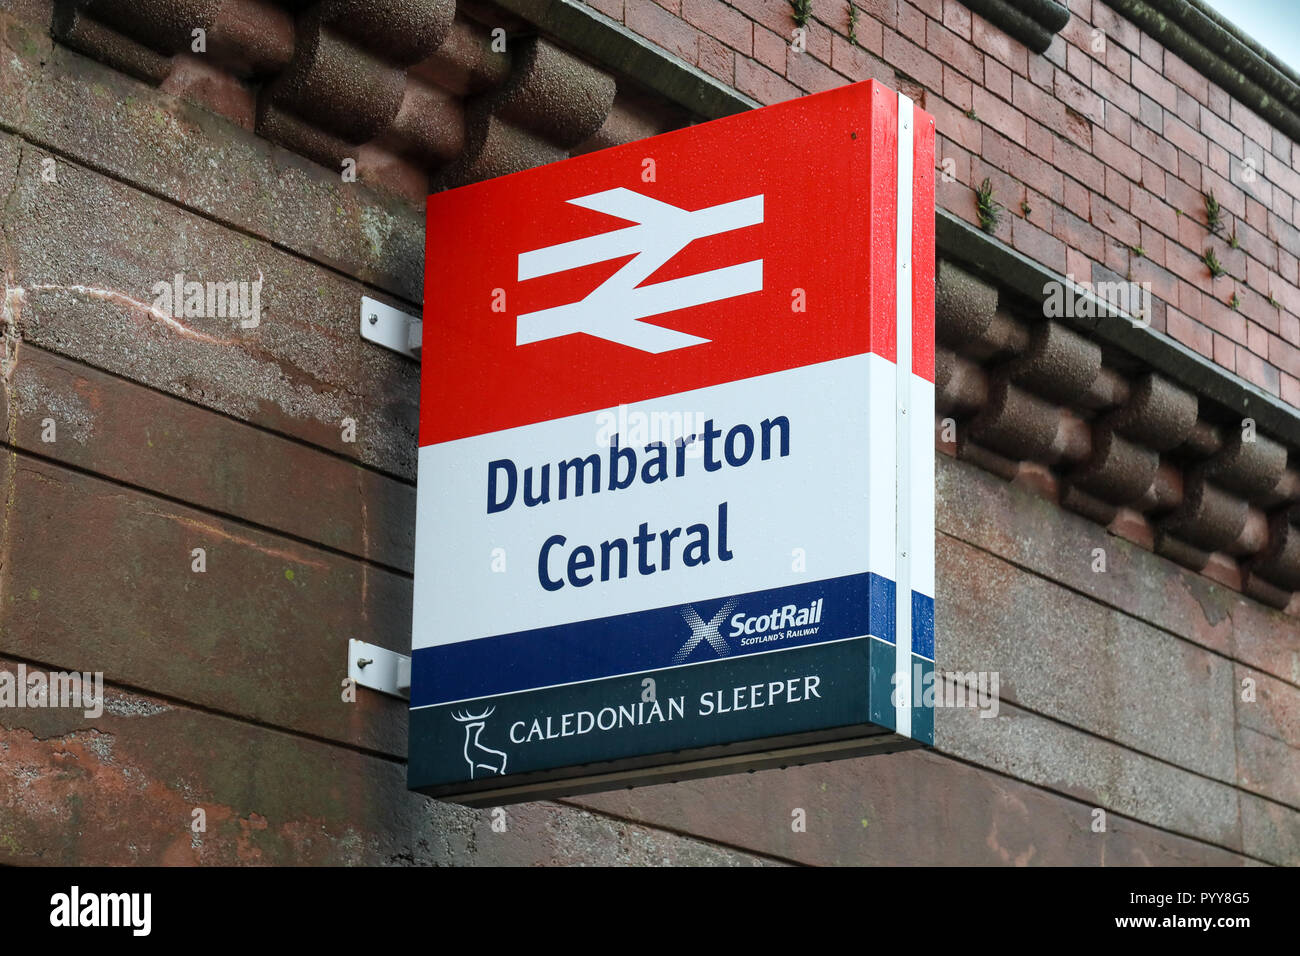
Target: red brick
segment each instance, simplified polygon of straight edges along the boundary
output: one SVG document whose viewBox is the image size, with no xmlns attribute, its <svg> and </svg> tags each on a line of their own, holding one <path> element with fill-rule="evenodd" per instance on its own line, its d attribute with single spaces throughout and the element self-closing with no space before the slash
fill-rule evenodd
<svg viewBox="0 0 1300 956">
<path fill-rule="evenodd" d="M 885 62 L 866 50 L 852 45 L 846 40 L 837 36 L 833 40 L 832 66 L 838 72 L 843 74 L 853 81 L 858 81 L 875 78 L 892 87 L 894 83 L 894 71 Z"/>
<path fill-rule="evenodd" d="M 1166 78 L 1177 86 L 1185 90 L 1201 104 L 1208 104 L 1208 82 L 1202 74 L 1173 53 L 1166 50 L 1163 73 Z"/>
<path fill-rule="evenodd" d="M 798 97 L 800 90 L 767 68 L 748 58 L 737 58 L 735 86 L 738 90 L 766 105 Z"/>
<path fill-rule="evenodd" d="M 1091 207 L 1091 195 L 1087 188 L 1070 178 L 1066 176 L 1063 180 L 1063 194 L 1062 205 L 1070 212 L 1079 217 L 1090 221 Z"/>
<path fill-rule="evenodd" d="M 1093 70 L 1092 81 L 1092 89 L 1108 101 L 1130 116 L 1138 116 L 1140 112 L 1140 99 L 1138 91 L 1124 79 L 1098 64 Z"/>
<path fill-rule="evenodd" d="M 1245 198 L 1243 193 L 1221 176 L 1210 170 L 1202 170 L 1202 191 L 1207 193 L 1212 191 L 1219 204 L 1233 216 L 1244 217 L 1245 213 Z M 1226 229 L 1231 232 L 1230 217 L 1225 217 L 1224 221 Z"/>
<path fill-rule="evenodd" d="M 967 110 L 972 109 L 972 83 L 958 71 L 945 63 L 943 67 L 943 96 L 960 109 Z"/>
<path fill-rule="evenodd" d="M 823 91 L 843 85 L 847 82 L 846 78 L 837 73 L 823 63 L 809 55 L 796 53 L 792 51 L 788 59 L 787 68 L 787 78 L 798 87 L 810 93 Z"/>
<path fill-rule="evenodd" d="M 1058 69 L 1054 78 L 1054 91 L 1058 100 L 1099 125 L 1104 124 L 1104 109 L 1102 100 L 1098 95 L 1065 72 Z"/>
<path fill-rule="evenodd" d="M 1277 253 L 1278 259 L 1277 272 L 1284 281 L 1293 285 L 1300 284 L 1300 259 L 1283 249 L 1278 248 Z"/>
<path fill-rule="evenodd" d="M 1030 152 L 1047 163 L 1054 163 L 1054 157 L 1053 146 L 1055 138 L 1046 127 L 1026 118 L 1026 130 L 1025 145 Z"/>
<path fill-rule="evenodd" d="M 1167 303 L 1176 296 L 1179 285 L 1179 278 L 1167 269 L 1159 265 L 1150 258 L 1141 257 L 1131 260 L 1130 269 L 1133 281 L 1150 283 L 1155 296 Z"/>
<path fill-rule="evenodd" d="M 1177 116 L 1194 129 L 1198 127 L 1201 105 L 1198 101 L 1184 90 L 1178 89 L 1176 97 L 1177 103 L 1174 111 Z"/>
<path fill-rule="evenodd" d="M 1063 177 L 1060 171 L 986 126 L 983 138 L 982 157 L 1026 185 L 1049 197 L 1054 202 L 1061 202 L 1063 198 Z"/>
<path fill-rule="evenodd" d="M 1300 317 L 1286 313 L 1279 313 L 1280 336 L 1289 344 L 1300 346 Z"/>
<path fill-rule="evenodd" d="M 1258 230 L 1265 230 L 1268 226 L 1268 211 L 1265 205 L 1254 199 L 1248 197 L 1247 202 L 1247 221 L 1254 228 Z"/>
<path fill-rule="evenodd" d="M 1088 152 L 1081 150 L 1066 138 L 1057 137 L 1054 146 L 1054 155 L 1059 168 L 1069 170 L 1071 175 L 1097 193 L 1104 192 L 1104 166 Z"/>
<path fill-rule="evenodd" d="M 1278 311 L 1260 294 L 1245 284 L 1238 284 L 1237 291 L 1239 298 L 1238 309 L 1251 323 L 1253 327 L 1260 329 L 1263 340 L 1255 350 L 1262 355 L 1268 355 L 1267 335 L 1277 336 L 1280 331 Z"/>
<path fill-rule="evenodd" d="M 1139 107 L 1138 120 L 1152 130 L 1163 130 L 1163 107 L 1152 98 L 1139 93 Z"/>
<path fill-rule="evenodd" d="M 1166 180 L 1165 199 L 1174 207 L 1180 209 L 1185 213 L 1195 213 L 1203 207 L 1203 198 L 1201 193 L 1199 176 L 1195 183 L 1190 183 L 1179 176 L 1167 173 Z"/>
<path fill-rule="evenodd" d="M 858 0 L 857 5 L 866 17 L 873 19 L 890 28 L 897 28 L 897 14 L 898 0 Z"/>
<path fill-rule="evenodd" d="M 1218 116 L 1207 107 L 1201 107 L 1199 113 L 1199 131 L 1210 140 L 1222 146 L 1235 155 L 1240 157 L 1244 156 L 1244 139 L 1241 131 Z"/>
<path fill-rule="evenodd" d="M 1283 373 L 1281 379 L 1280 397 L 1288 403 L 1294 406 L 1300 407 L 1300 380 Z"/>
<path fill-rule="evenodd" d="M 1232 125 L 1242 130 L 1245 135 L 1260 143 L 1272 143 L 1272 127 L 1234 98 L 1231 103 L 1230 118 Z"/>
<path fill-rule="evenodd" d="M 1209 169 L 1226 179 L 1231 174 L 1230 157 L 1226 150 L 1210 139 L 1207 146 L 1207 165 Z"/>
<path fill-rule="evenodd" d="M 1066 67 L 1066 52 L 1069 46 L 1064 37 L 1058 34 L 1052 37 L 1049 48 L 1041 55 L 1048 61 L 1063 71 Z"/>
<path fill-rule="evenodd" d="M 1093 60 L 1085 48 L 1070 46 L 1067 51 L 1067 72 L 1078 81 L 1086 86 L 1092 86 Z"/>
<path fill-rule="evenodd" d="M 1080 251 L 1095 261 L 1103 259 L 1105 252 L 1105 237 L 1100 231 L 1086 221 L 1061 207 L 1056 207 L 1053 214 L 1053 233 L 1064 241 L 1069 247 Z"/>
<path fill-rule="evenodd" d="M 1294 204 L 1290 196 L 1283 189 L 1273 189 L 1272 194 L 1272 200 L 1269 205 L 1270 213 L 1287 223 L 1291 223 Z"/>
<path fill-rule="evenodd" d="M 1121 173 L 1114 169 L 1108 167 L 1105 171 L 1105 197 L 1122 208 L 1127 208 L 1129 201 L 1129 194 L 1130 186 L 1129 182 Z"/>
<path fill-rule="evenodd" d="M 943 0 L 943 15 L 942 19 L 944 26 L 965 40 L 970 41 L 972 36 L 971 11 L 959 0 Z"/>
<path fill-rule="evenodd" d="M 751 20 L 763 26 L 789 41 L 791 33 L 795 26 L 791 17 L 791 7 L 785 2 L 777 3 L 770 0 L 728 0 L 731 6 L 738 10 Z M 859 3 L 859 8 L 865 8 L 867 4 Z"/>
<path fill-rule="evenodd" d="M 1010 70 L 1004 65 L 990 57 L 986 57 L 984 61 L 984 85 L 992 93 L 1010 101 L 1012 97 L 1012 75 Z"/>
<path fill-rule="evenodd" d="M 1027 75 L 1028 51 L 1022 44 L 1012 38 L 977 14 L 972 14 L 972 42 L 975 48 L 988 55 L 995 57 L 1014 72 L 1022 76 Z"/>
<path fill-rule="evenodd" d="M 909 0 L 901 0 L 898 4 L 897 23 L 894 28 L 899 33 L 923 45 L 925 44 L 925 32 L 928 19 L 925 12 L 919 9 Z"/>
<path fill-rule="evenodd" d="M 1121 81 L 1127 84 L 1131 78 L 1131 67 L 1132 55 L 1117 44 L 1106 43 L 1104 63 L 1107 69 Z M 1096 74 L 1094 70 L 1094 83 L 1096 79 Z"/>
<path fill-rule="evenodd" d="M 1053 228 L 1053 222 L 1054 210 L 1059 208 L 1046 197 L 1032 190 L 1026 189 L 1025 201 L 1030 209 L 1026 215 L 1022 209 L 1012 211 L 1022 214 L 1032 223 L 1041 229 L 1056 234 Z"/>
<path fill-rule="evenodd" d="M 754 56 L 765 66 L 779 73 L 784 74 L 789 43 L 786 39 L 760 26 L 754 25 Z"/>
<path fill-rule="evenodd" d="M 1141 238 L 1138 222 L 1132 215 L 1098 195 L 1093 195 L 1090 204 L 1090 222 L 1103 232 L 1113 237 L 1125 246 L 1136 246 L 1140 244 Z"/>
<path fill-rule="evenodd" d="M 718 0 L 682 0 L 682 17 L 709 36 L 746 55 L 752 54 L 753 23 L 745 15 Z"/>
<path fill-rule="evenodd" d="M 1064 243 L 1040 229 L 1022 217 L 1012 216 L 1013 246 L 1022 253 L 1061 273 L 1066 270 L 1066 247 Z"/>
<path fill-rule="evenodd" d="M 924 108 L 934 116 L 938 132 L 974 153 L 979 154 L 982 149 L 982 125 L 976 120 L 971 119 L 953 105 L 934 97 L 926 96 Z"/>
<path fill-rule="evenodd" d="M 957 181 L 948 183 L 941 181 L 936 184 L 936 205 L 963 219 L 971 225 L 979 225 L 975 207 L 974 190 L 964 182 Z"/>
<path fill-rule="evenodd" d="M 1153 70 L 1142 61 L 1132 61 L 1132 83 L 1139 90 L 1156 101 L 1167 110 L 1175 110 L 1177 105 L 1177 89 L 1173 84 Z"/>
<path fill-rule="evenodd" d="M 883 43 L 884 59 L 897 70 L 909 76 L 930 90 L 939 91 L 942 87 L 942 63 L 923 49 L 892 30 L 885 30 Z"/>
<path fill-rule="evenodd" d="M 731 48 L 709 36 L 700 36 L 699 41 L 699 66 L 705 72 L 729 85 L 734 85 L 734 68 L 736 53 Z"/>
<path fill-rule="evenodd" d="M 1141 221 L 1149 223 L 1167 236 L 1176 236 L 1178 228 L 1173 208 L 1144 189 L 1134 186 L 1130 192 L 1130 212 Z"/>
<path fill-rule="evenodd" d="M 1279 371 L 1260 357 L 1238 344 L 1237 349 L 1237 373 L 1249 381 L 1273 395 L 1278 395 L 1280 390 Z"/>
<path fill-rule="evenodd" d="M 1216 363 L 1224 367 L 1231 372 L 1235 371 L 1236 342 L 1218 333 L 1214 333 L 1214 351 L 1213 358 Z"/>
<path fill-rule="evenodd" d="M 624 13 L 624 0 L 587 0 L 590 6 L 614 20 L 622 22 Z"/>
<path fill-rule="evenodd" d="M 1001 217 L 1004 225 L 1011 219 L 1012 211 L 1018 212 L 1020 203 L 1025 197 L 1025 187 L 1017 178 L 983 161 L 978 157 L 972 157 L 971 186 L 982 183 L 983 179 L 988 178 L 993 188 L 993 199 L 1009 211 Z M 999 229 L 1000 238 L 1008 239 L 1010 234 L 1005 234 Z"/>
<path fill-rule="evenodd" d="M 1178 150 L 1157 133 L 1140 124 L 1133 127 L 1131 146 L 1142 155 L 1153 160 L 1168 172 L 1178 173 Z"/>
<path fill-rule="evenodd" d="M 1124 174 L 1128 178 L 1135 181 L 1140 179 L 1142 170 L 1141 158 L 1139 154 L 1101 129 L 1093 129 L 1093 153 L 1100 161 Z"/>
<path fill-rule="evenodd" d="M 1140 185 L 1154 195 L 1162 199 L 1166 199 L 1166 185 L 1169 175 L 1157 164 L 1143 156 L 1142 161 L 1142 171 Z"/>
<path fill-rule="evenodd" d="M 1091 276 L 1090 260 L 1079 251 L 1067 248 L 1067 266 L 1066 273 L 1067 277 L 1078 277 L 1082 279 Z"/>
<path fill-rule="evenodd" d="M 1166 261 L 1165 251 L 1167 242 L 1166 238 L 1147 223 L 1139 223 L 1141 235 L 1141 246 L 1146 259 L 1155 264 L 1164 268 Z"/>
<path fill-rule="evenodd" d="M 1092 23 L 1105 33 L 1108 45 L 1115 42 L 1131 52 L 1137 52 L 1142 35 L 1135 25 L 1103 4 L 1099 3 L 1093 6 Z"/>
<path fill-rule="evenodd" d="M 1218 116 L 1226 119 L 1230 114 L 1230 96 L 1220 87 L 1212 82 L 1208 84 L 1207 107 Z"/>
<path fill-rule="evenodd" d="M 1128 114 L 1116 108 L 1106 108 L 1105 130 L 1122 143 L 1127 144 L 1131 139 L 1133 122 Z"/>
<path fill-rule="evenodd" d="M 1014 76 L 1012 102 L 1015 107 L 1053 131 L 1060 131 L 1068 125 L 1065 107 L 1051 94 L 1044 91 L 1023 77 Z"/>
<path fill-rule="evenodd" d="M 625 16 L 628 28 L 668 51 L 695 65 L 698 61 L 698 43 L 699 31 L 682 20 L 676 17 L 651 0 L 626 0 Z"/>
<path fill-rule="evenodd" d="M 1166 308 L 1166 331 L 1169 336 L 1212 360 L 1214 350 L 1213 333 L 1209 328 L 1183 314 L 1178 309 Z"/>
<path fill-rule="evenodd" d="M 973 92 L 973 103 L 978 118 L 988 126 L 1017 143 L 1024 143 L 1026 139 L 1026 116 L 1008 103 L 992 95 L 981 87 L 976 87 Z"/>
<path fill-rule="evenodd" d="M 858 46 L 878 56 L 883 53 L 883 24 L 878 20 L 861 13 L 861 4 L 857 4 L 859 15 L 855 30 Z M 847 15 L 842 31 L 846 39 L 848 34 Z"/>
<path fill-rule="evenodd" d="M 1163 71 L 1163 47 L 1159 41 L 1148 34 L 1142 34 L 1139 55 L 1143 62 L 1159 73 Z M 1129 52 L 1133 52 L 1131 47 Z"/>
<path fill-rule="evenodd" d="M 941 136 L 936 136 L 936 176 L 941 178 L 946 172 L 954 179 L 965 184 L 970 184 L 971 154 L 949 140 Z"/>
<path fill-rule="evenodd" d="M 926 48 L 946 64 L 951 64 L 977 82 L 984 81 L 984 56 L 968 42 L 932 19 L 926 23 Z"/>
</svg>

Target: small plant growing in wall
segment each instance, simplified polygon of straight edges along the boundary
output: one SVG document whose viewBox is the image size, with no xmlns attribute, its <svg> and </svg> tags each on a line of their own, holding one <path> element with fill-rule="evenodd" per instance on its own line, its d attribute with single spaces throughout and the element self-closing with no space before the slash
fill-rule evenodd
<svg viewBox="0 0 1300 956">
<path fill-rule="evenodd" d="M 1212 190 L 1204 195 L 1206 214 L 1206 223 L 1208 231 L 1213 235 L 1219 235 L 1224 226 L 1222 209 Z"/>
<path fill-rule="evenodd" d="M 977 214 L 980 228 L 987 233 L 993 233 L 998 224 L 1002 206 L 993 199 L 993 188 L 989 178 L 985 177 L 980 186 L 976 191 Z"/>
<path fill-rule="evenodd" d="M 1023 199 L 1020 204 L 1020 208 L 1023 216 L 1028 218 L 1032 212 L 1032 208 L 1028 202 Z"/>
<path fill-rule="evenodd" d="M 1202 260 L 1211 274 L 1212 278 L 1216 279 L 1225 274 L 1225 271 L 1218 260 L 1213 248 L 1207 248 L 1204 253 Z"/>
<path fill-rule="evenodd" d="M 1270 291 L 1267 300 L 1270 305 L 1276 309 L 1281 309 L 1281 305 L 1280 303 Z"/>
<path fill-rule="evenodd" d="M 1234 291 L 1227 303 L 1234 311 L 1238 309 L 1240 304 L 1240 300 L 1236 292 Z"/>
<path fill-rule="evenodd" d="M 1234 223 L 1232 234 L 1228 237 L 1227 242 L 1230 248 L 1237 250 L 1240 246 L 1236 227 Z"/>
<path fill-rule="evenodd" d="M 792 13 L 795 24 L 799 27 L 805 27 L 812 15 L 812 0 L 788 0 L 789 4 L 792 9 Z"/>
<path fill-rule="evenodd" d="M 1140 245 L 1128 247 L 1131 254 L 1137 258 L 1144 258 L 1146 254 L 1144 248 Z"/>
<path fill-rule="evenodd" d="M 848 39 L 851 45 L 855 46 L 860 46 L 856 33 L 856 28 L 859 18 L 859 13 L 855 5 L 851 0 L 848 10 Z"/>
<path fill-rule="evenodd" d="M 977 113 L 973 107 L 968 109 L 965 114 L 968 119 L 974 120 L 978 119 Z"/>
</svg>

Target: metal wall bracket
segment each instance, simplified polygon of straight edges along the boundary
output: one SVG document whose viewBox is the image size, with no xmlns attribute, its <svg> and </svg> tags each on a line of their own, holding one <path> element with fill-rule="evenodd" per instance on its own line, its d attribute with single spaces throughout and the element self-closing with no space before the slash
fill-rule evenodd
<svg viewBox="0 0 1300 956">
<path fill-rule="evenodd" d="M 379 646 L 355 639 L 350 639 L 348 649 L 348 676 L 358 685 L 395 697 L 409 699 L 411 679 L 411 658 Z"/>
<path fill-rule="evenodd" d="M 422 341 L 422 320 L 371 298 L 362 296 L 360 311 L 360 329 L 362 338 L 418 361 L 421 357 Z"/>
</svg>

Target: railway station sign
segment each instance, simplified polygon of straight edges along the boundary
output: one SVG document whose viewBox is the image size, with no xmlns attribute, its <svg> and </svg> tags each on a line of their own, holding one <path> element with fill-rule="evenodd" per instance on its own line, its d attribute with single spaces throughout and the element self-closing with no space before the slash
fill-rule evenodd
<svg viewBox="0 0 1300 956">
<path fill-rule="evenodd" d="M 434 195 L 428 199 L 408 784 L 413 790 L 480 805 L 902 749 L 933 742 L 933 715 L 916 690 L 933 678 L 934 125 L 913 103 L 873 80 Z"/>
</svg>

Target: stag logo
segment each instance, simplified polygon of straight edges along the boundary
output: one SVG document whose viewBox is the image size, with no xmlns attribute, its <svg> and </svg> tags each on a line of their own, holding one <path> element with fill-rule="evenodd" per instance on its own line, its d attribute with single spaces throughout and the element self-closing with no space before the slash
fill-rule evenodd
<svg viewBox="0 0 1300 956">
<path fill-rule="evenodd" d="M 696 210 L 685 210 L 622 187 L 567 200 L 573 204 L 636 224 L 584 238 L 522 253 L 518 258 L 519 282 L 636 254 L 630 260 L 580 301 L 517 316 L 517 346 L 582 332 L 635 349 L 657 354 L 706 342 L 710 340 L 641 321 L 645 318 L 763 290 L 763 259 L 756 260 L 646 285 L 641 284 L 693 241 L 764 222 L 763 194 Z"/>
<path fill-rule="evenodd" d="M 691 629 L 691 636 L 674 655 L 673 662 L 680 665 L 702 641 L 707 641 L 720 657 L 730 656 L 731 647 L 719 632 L 719 627 L 737 604 L 736 599 L 729 599 L 706 623 L 692 606 L 686 607 L 680 612 Z"/>
<path fill-rule="evenodd" d="M 474 779 L 480 771 L 487 771 L 498 775 L 505 774 L 507 756 L 504 752 L 487 747 L 480 742 L 479 738 L 486 724 L 486 719 L 494 713 L 495 707 L 490 707 L 482 713 L 477 715 L 467 712 L 452 712 L 453 719 L 465 725 L 466 732 L 463 753 L 470 768 L 470 779 Z"/>
</svg>

